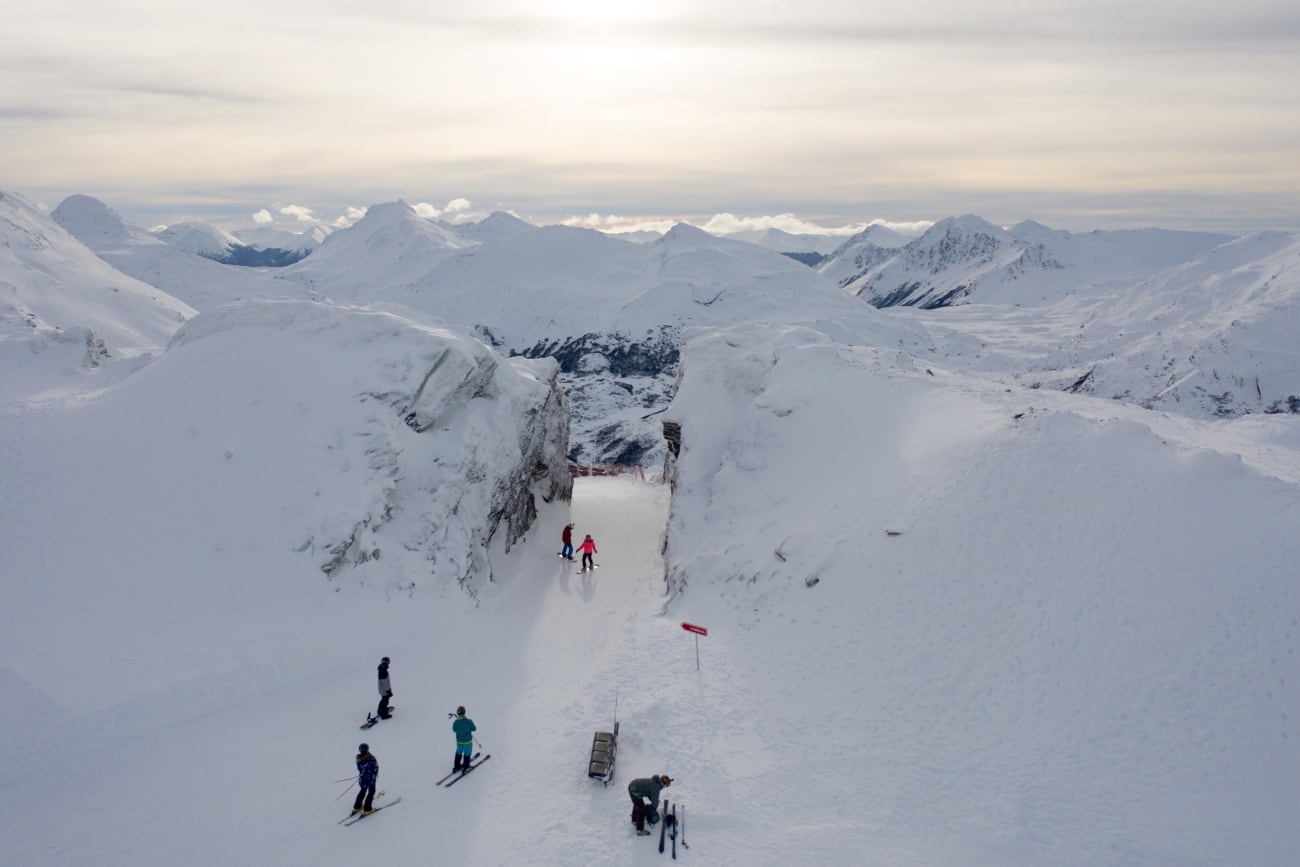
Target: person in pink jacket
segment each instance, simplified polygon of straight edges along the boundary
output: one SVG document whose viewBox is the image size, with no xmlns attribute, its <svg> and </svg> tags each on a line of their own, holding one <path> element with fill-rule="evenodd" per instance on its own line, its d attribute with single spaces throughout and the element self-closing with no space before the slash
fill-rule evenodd
<svg viewBox="0 0 1300 867">
<path fill-rule="evenodd" d="M 591 535 L 587 534 L 584 540 L 578 548 L 582 555 L 581 564 L 581 571 L 587 571 L 594 568 L 593 556 L 597 551 L 596 545 Z"/>
</svg>

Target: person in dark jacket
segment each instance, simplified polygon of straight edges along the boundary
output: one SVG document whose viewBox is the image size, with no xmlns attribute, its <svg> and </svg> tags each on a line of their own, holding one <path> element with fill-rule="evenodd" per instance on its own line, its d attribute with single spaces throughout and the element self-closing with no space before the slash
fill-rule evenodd
<svg viewBox="0 0 1300 867">
<path fill-rule="evenodd" d="M 663 774 L 646 778 L 634 779 L 627 787 L 633 804 L 632 819 L 636 826 L 638 837 L 651 833 L 645 828 L 646 816 L 657 815 L 657 807 L 661 790 L 671 784 L 672 780 L 668 775 Z"/>
<path fill-rule="evenodd" d="M 473 751 L 473 732 L 477 730 L 474 722 L 466 716 L 466 710 L 464 706 L 459 706 L 456 711 L 456 715 L 452 726 L 456 739 L 456 750 L 453 771 L 468 771 L 472 761 Z"/>
<path fill-rule="evenodd" d="M 573 546 L 572 542 L 573 524 L 569 523 L 564 528 L 562 532 L 562 547 L 561 556 L 571 561 L 574 559 L 573 554 Z"/>
<path fill-rule="evenodd" d="M 596 545 L 591 535 L 587 534 L 579 549 L 582 553 L 581 564 L 582 571 L 586 571 L 590 569 L 594 569 L 593 556 L 597 552 Z"/>
<path fill-rule="evenodd" d="M 391 717 L 391 713 L 389 709 L 389 702 L 393 695 L 389 674 L 390 658 L 383 657 L 378 667 L 378 690 L 381 697 L 377 710 L 377 714 L 380 719 L 387 719 Z"/>
<path fill-rule="evenodd" d="M 356 757 L 356 764 L 358 772 L 358 782 L 360 789 L 354 802 L 353 813 L 368 813 L 373 812 L 373 801 L 375 796 L 378 771 L 378 765 L 377 758 L 369 752 L 369 747 L 365 742 L 358 746 L 358 753 Z"/>
</svg>

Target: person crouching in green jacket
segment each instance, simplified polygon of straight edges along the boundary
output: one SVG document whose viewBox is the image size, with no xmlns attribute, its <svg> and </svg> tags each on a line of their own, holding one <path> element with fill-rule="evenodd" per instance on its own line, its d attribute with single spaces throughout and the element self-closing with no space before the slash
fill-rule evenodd
<svg viewBox="0 0 1300 867">
<path fill-rule="evenodd" d="M 628 790 L 633 805 L 632 820 L 636 826 L 638 836 L 644 836 L 650 833 L 645 827 L 646 817 L 652 815 L 657 815 L 657 807 L 661 790 L 671 784 L 672 780 L 668 775 L 662 774 L 646 778 L 635 779 L 629 783 Z M 648 798 L 649 802 L 644 801 Z"/>
</svg>

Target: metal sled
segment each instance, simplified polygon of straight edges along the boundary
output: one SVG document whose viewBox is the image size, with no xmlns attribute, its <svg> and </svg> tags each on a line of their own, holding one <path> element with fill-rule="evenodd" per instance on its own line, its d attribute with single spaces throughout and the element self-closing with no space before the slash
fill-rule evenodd
<svg viewBox="0 0 1300 867">
<path fill-rule="evenodd" d="M 590 756 L 588 774 L 590 778 L 600 779 L 606 786 L 613 777 L 614 773 L 619 725 L 616 721 L 612 732 L 600 731 L 595 732 Z"/>
<path fill-rule="evenodd" d="M 617 716 L 618 693 L 616 689 L 615 711 L 613 731 L 595 731 L 588 767 L 588 777 L 596 779 L 600 779 L 605 786 L 614 777 L 619 727 Z"/>
</svg>

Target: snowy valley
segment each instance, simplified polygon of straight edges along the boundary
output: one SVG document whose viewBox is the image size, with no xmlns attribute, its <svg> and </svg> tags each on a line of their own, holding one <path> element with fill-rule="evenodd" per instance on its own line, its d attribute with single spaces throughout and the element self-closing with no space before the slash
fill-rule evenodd
<svg viewBox="0 0 1300 867">
<path fill-rule="evenodd" d="M 1003 229 L 971 216 L 944 219 L 914 239 L 874 227 L 837 246 L 801 241 L 823 259 L 814 269 L 782 254 L 790 238 L 721 239 L 685 223 L 644 244 L 576 227 L 534 226 L 503 212 L 471 225 L 428 220 L 402 201 L 376 205 L 295 263 L 272 269 L 224 265 L 130 225 L 98 200 L 74 196 L 49 213 L 9 191 L 0 197 L 0 573 L 0 830 L 8 864 L 257 864 L 648 864 L 667 857 L 630 830 L 626 782 L 664 772 L 689 815 L 680 861 L 714 865 L 1283 865 L 1300 852 L 1297 647 L 1300 643 L 1300 238 L 1285 233 L 1061 232 L 1029 222 Z M 364 739 L 380 759 L 379 785 L 403 803 L 344 829 L 353 754 Z M 451 709 L 466 705 L 493 760 L 448 792 L 432 782 L 452 768 Z M 615 722 L 621 730 L 615 781 L 607 788 L 584 773 L 592 732 Z M 597 541 L 599 571 L 583 574 L 555 556 L 565 523 Z M 392 656 L 395 719 L 357 731 L 376 703 L 374 664 Z M 569 464 L 636 464 L 648 477 L 570 478 Z M 699 665 L 682 621 L 706 625 Z"/>
</svg>

